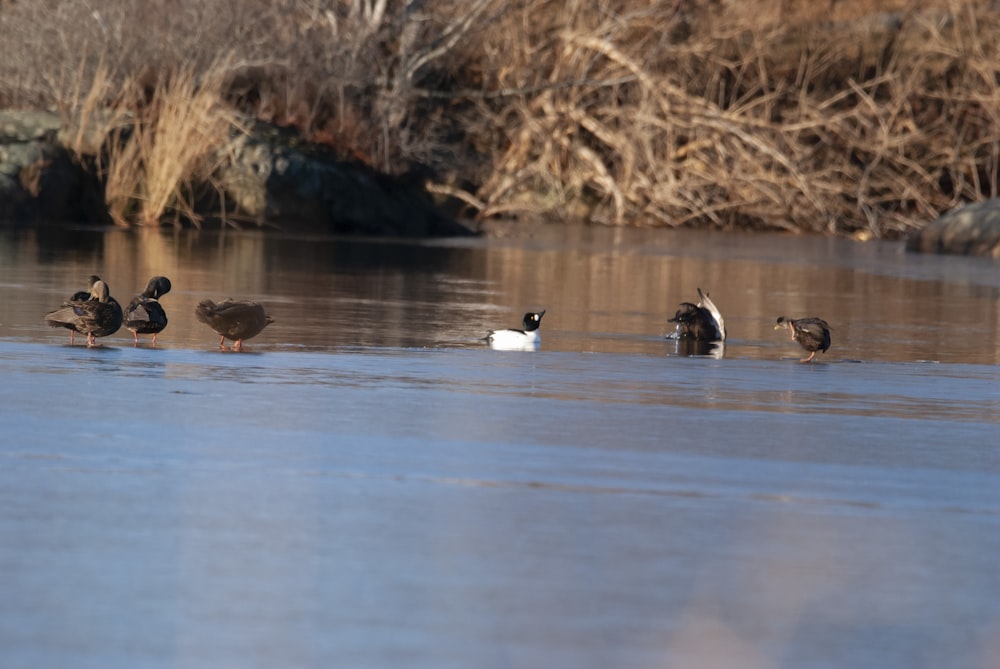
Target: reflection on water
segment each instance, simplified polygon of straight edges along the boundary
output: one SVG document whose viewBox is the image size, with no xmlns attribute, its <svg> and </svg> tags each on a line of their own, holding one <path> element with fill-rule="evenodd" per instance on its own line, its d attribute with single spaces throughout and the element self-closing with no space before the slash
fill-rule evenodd
<svg viewBox="0 0 1000 669">
<path fill-rule="evenodd" d="M 0 666 L 575 667 L 993 667 L 1000 645 L 1000 497 L 999 274 L 988 259 L 906 257 L 898 246 L 819 239 L 616 230 L 539 228 L 524 239 L 411 242 L 273 238 L 258 234 L 168 232 L 0 231 L 0 567 L 4 576 L 0 612 Z M 95 272 L 123 302 L 159 273 L 175 286 L 163 300 L 170 322 L 154 350 L 121 330 L 96 349 L 67 345 L 65 333 L 47 328 L 41 318 Z M 219 352 L 216 335 L 193 318 L 197 301 L 226 297 L 259 299 L 276 319 L 243 355 Z M 700 287 L 710 292 L 729 330 L 725 347 L 665 339 L 668 317 Z M 820 315 L 833 325 L 833 347 L 810 366 L 796 363 L 802 350 L 772 327 L 777 316 Z M 515 325 L 525 312 L 545 309 L 541 346 L 533 352 L 491 351 L 482 339 L 488 330 Z"/>
<path fill-rule="evenodd" d="M 253 298 L 265 303 L 277 322 L 254 343 L 258 346 L 328 349 L 344 346 L 439 347 L 473 345 L 491 329 L 511 326 L 526 310 L 549 310 L 542 331 L 545 348 L 553 350 L 661 355 L 718 354 L 663 341 L 673 327 L 666 320 L 701 287 L 710 293 L 728 322 L 727 357 L 765 359 L 800 357 L 800 349 L 772 329 L 775 317 L 821 316 L 833 326 L 833 347 L 821 360 L 926 360 L 995 364 L 1000 361 L 1000 275 L 990 259 L 905 255 L 900 244 L 858 243 L 831 239 L 577 228 L 566 241 L 565 228 L 542 227 L 524 240 L 448 240 L 424 243 L 338 239 L 272 238 L 260 233 L 56 230 L 3 232 L 0 241 L 6 299 L 0 309 L 0 336 L 52 341 L 55 335 L 39 325 L 40 317 L 96 272 L 106 279 L 120 302 L 139 292 L 153 274 L 168 275 L 176 287 L 163 301 L 171 322 L 161 338 L 164 345 L 203 348 L 211 341 L 210 332 L 193 318 L 194 305 L 203 298 Z"/>
<path fill-rule="evenodd" d="M 668 335 L 667 340 L 673 344 L 672 354 L 679 356 L 708 356 L 717 359 L 721 359 L 725 357 L 726 345 L 724 341 L 709 341 L 672 337 Z"/>
</svg>

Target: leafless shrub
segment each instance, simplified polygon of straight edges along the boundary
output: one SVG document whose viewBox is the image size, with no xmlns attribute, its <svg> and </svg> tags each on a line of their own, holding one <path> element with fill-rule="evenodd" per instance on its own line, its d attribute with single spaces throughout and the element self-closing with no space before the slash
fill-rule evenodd
<svg viewBox="0 0 1000 669">
<path fill-rule="evenodd" d="M 223 88 L 228 72 L 227 62 L 223 60 L 210 67 L 206 72 L 198 73 L 188 67 L 164 73 L 145 94 L 149 97 L 135 103 L 132 124 L 125 133 L 113 138 L 108 159 L 107 199 L 113 219 L 119 222 L 132 220 L 141 225 L 158 225 L 165 215 L 172 214 L 177 225 L 181 218 L 199 224 L 200 217 L 196 209 L 196 185 L 213 183 L 213 175 L 233 136 L 241 126 L 239 117 L 233 109 L 223 103 Z"/>
<path fill-rule="evenodd" d="M 560 212 L 579 216 L 572 203 L 587 202 L 590 218 L 612 223 L 773 227 L 893 236 L 962 201 L 996 194 L 998 145 L 997 14 L 969 3 L 949 2 L 945 8 L 880 15 L 866 7 L 872 20 L 830 24 L 803 13 L 799 24 L 741 13 L 739 23 L 713 13 L 681 12 L 679 2 L 630 3 L 614 10 L 599 3 L 579 2 L 566 4 L 565 19 L 547 25 L 525 15 L 490 35 L 495 41 L 483 50 L 496 55 L 482 71 L 499 73 L 483 87 L 499 94 L 482 97 L 481 117 L 494 125 L 475 134 L 495 137 L 491 171 L 467 201 L 480 203 L 479 216 Z"/>
<path fill-rule="evenodd" d="M 64 142 L 81 160 L 93 162 L 104 184 L 105 202 L 111 219 L 118 225 L 159 225 L 169 214 L 176 225 L 183 219 L 198 225 L 201 218 L 196 206 L 198 187 L 214 185 L 214 173 L 241 122 L 235 110 L 224 101 L 223 92 L 229 73 L 228 61 L 222 60 L 198 74 L 190 67 L 162 71 L 154 77 L 130 78 L 117 90 L 111 103 L 99 104 L 109 93 L 109 72 L 99 64 L 87 89 L 78 86 L 63 106 L 65 120 Z"/>
<path fill-rule="evenodd" d="M 162 88 L 163 73 L 187 73 L 242 113 L 299 129 L 307 138 L 327 143 L 343 155 L 395 173 L 425 164 L 437 191 L 457 197 L 478 217 L 525 215 L 582 217 L 614 224 L 749 226 L 880 236 L 893 236 L 965 200 L 997 195 L 1000 152 L 999 13 L 986 4 L 965 0 L 839 0 L 835 3 L 704 0 L 435 0 L 70 0 L 37 0 L 0 8 L 0 36 L 10 57 L 0 61 L 0 104 L 90 109 L 121 104 L 123 91 L 136 90 L 136 134 L 148 139 L 151 119 L 169 116 L 162 95 L 184 97 L 186 89 Z M 164 201 L 145 185 L 126 186 L 122 173 L 122 197 Z M 122 163 L 166 160 L 123 147 Z M 222 53 L 232 54 L 222 81 L 207 76 Z M 202 114 L 224 115 L 222 106 L 208 106 Z M 121 118 L 110 117 L 108 127 L 120 127 Z"/>
</svg>

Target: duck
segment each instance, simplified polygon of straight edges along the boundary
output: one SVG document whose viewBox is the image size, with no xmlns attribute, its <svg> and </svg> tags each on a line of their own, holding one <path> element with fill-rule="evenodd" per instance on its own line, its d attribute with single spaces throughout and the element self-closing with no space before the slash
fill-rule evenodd
<svg viewBox="0 0 1000 669">
<path fill-rule="evenodd" d="M 536 348 L 540 342 L 539 328 L 541 320 L 547 311 L 525 313 L 522 322 L 522 329 L 505 329 L 491 330 L 483 340 L 488 342 L 493 349 L 500 350 L 530 350 Z"/>
<path fill-rule="evenodd" d="M 155 347 L 157 334 L 166 328 L 168 322 L 165 311 L 158 299 L 171 290 L 171 281 L 165 276 L 155 276 L 150 278 L 144 291 L 130 302 L 124 314 L 124 326 L 133 333 L 135 347 L 139 342 L 139 334 L 152 334 L 152 346 Z"/>
<path fill-rule="evenodd" d="M 778 318 L 774 329 L 788 329 L 791 333 L 791 338 L 799 343 L 802 348 L 810 352 L 809 356 L 800 360 L 800 362 L 811 362 L 818 351 L 826 352 L 831 344 L 830 326 L 824 319 L 816 317 L 809 317 L 798 319 L 788 319 L 783 316 Z"/>
<path fill-rule="evenodd" d="M 695 304 L 687 302 L 681 303 L 673 318 L 668 319 L 668 322 L 677 323 L 675 332 L 670 334 L 668 338 L 684 339 L 704 342 L 725 341 L 727 335 L 724 320 L 716 305 L 709 299 L 708 295 L 698 288 L 699 303 Z"/>
<path fill-rule="evenodd" d="M 91 277 L 89 290 L 86 294 L 86 299 L 75 299 L 84 295 L 82 291 L 76 293 L 58 309 L 46 315 L 45 320 L 50 327 L 64 327 L 71 330 L 71 345 L 76 332 L 87 335 L 89 347 L 97 346 L 96 338 L 111 335 L 119 330 L 123 322 L 123 313 L 120 305 L 110 294 L 108 284 L 95 275 Z"/>
<path fill-rule="evenodd" d="M 75 292 L 64 304 L 69 302 L 84 301 L 91 299 L 91 294 L 90 289 L 100 278 L 95 275 L 91 275 L 88 280 L 87 289 Z M 70 330 L 70 346 L 74 345 L 76 331 L 72 322 L 59 324 Z M 50 323 L 53 327 L 58 325 Z"/>
<path fill-rule="evenodd" d="M 208 325 L 221 336 L 219 344 L 220 349 L 225 350 L 225 339 L 233 340 L 232 351 L 243 351 L 243 341 L 254 337 L 275 320 L 265 312 L 264 307 L 258 303 L 247 300 L 236 301 L 227 299 L 217 304 L 211 300 L 206 299 L 198 303 L 195 311 L 197 319 Z"/>
<path fill-rule="evenodd" d="M 88 278 L 87 289 L 82 291 L 77 291 L 70 297 L 69 301 L 85 301 L 91 299 L 91 290 L 96 282 L 101 281 L 100 276 L 92 275 Z"/>
</svg>

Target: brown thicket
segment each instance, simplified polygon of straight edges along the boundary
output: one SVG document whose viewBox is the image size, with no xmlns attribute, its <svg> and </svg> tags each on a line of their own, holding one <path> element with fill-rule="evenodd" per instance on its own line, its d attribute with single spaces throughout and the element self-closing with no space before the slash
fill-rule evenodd
<svg viewBox="0 0 1000 669">
<path fill-rule="evenodd" d="M 201 116 L 225 119 L 206 134 L 221 142 L 237 123 L 233 110 L 300 130 L 305 136 L 385 171 L 429 176 L 431 189 L 462 202 L 468 214 L 480 217 L 544 216 L 639 225 L 779 228 L 882 237 L 897 235 L 960 203 L 997 195 L 1000 158 L 1000 10 L 972 0 L 833 0 L 829 4 L 800 0 L 427 0 L 172 0 L 39 1 L 0 5 L 0 38 L 7 52 L 0 64 L 0 106 L 60 106 L 72 116 L 101 105 L 122 111 L 108 125 L 145 138 L 212 145 L 162 125 L 170 99 L 207 94 Z M 186 187 L 168 187 L 210 178 L 211 162 L 141 153 L 119 156 L 125 174 L 132 162 L 143 167 L 141 182 L 122 188 L 133 201 L 159 200 L 164 206 L 121 208 L 120 218 L 150 222 L 184 209 Z M 181 168 L 162 180 L 167 193 L 154 196 L 147 172 L 163 161 Z"/>
</svg>

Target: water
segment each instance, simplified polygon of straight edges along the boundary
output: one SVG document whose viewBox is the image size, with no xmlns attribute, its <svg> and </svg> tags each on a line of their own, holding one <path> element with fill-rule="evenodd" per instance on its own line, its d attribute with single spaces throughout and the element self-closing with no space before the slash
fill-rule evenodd
<svg viewBox="0 0 1000 669">
<path fill-rule="evenodd" d="M 541 226 L 524 238 L 421 243 L 275 238 L 258 235 L 64 231 L 0 232 L 0 445 L 0 666 L 435 667 L 993 667 L 1000 648 L 1000 389 L 1000 276 L 991 260 L 906 256 L 896 244 L 860 244 L 824 239 L 577 229 L 568 237 Z M 162 299 L 171 322 L 154 350 L 122 330 L 96 349 L 68 345 L 66 331 L 47 328 L 40 319 L 96 271 L 125 302 L 155 273 L 170 276 L 175 290 Z M 662 335 L 678 302 L 695 299 L 701 285 L 724 313 L 731 337 L 721 358 L 682 356 Z M 216 336 L 192 316 L 198 299 L 258 298 L 277 320 L 240 354 L 218 352 Z M 834 328 L 832 349 L 809 366 L 795 362 L 803 353 L 772 327 L 776 316 L 823 315 Z M 489 328 L 516 325 L 524 311 L 547 308 L 538 352 L 494 352 L 478 340 Z"/>
</svg>

